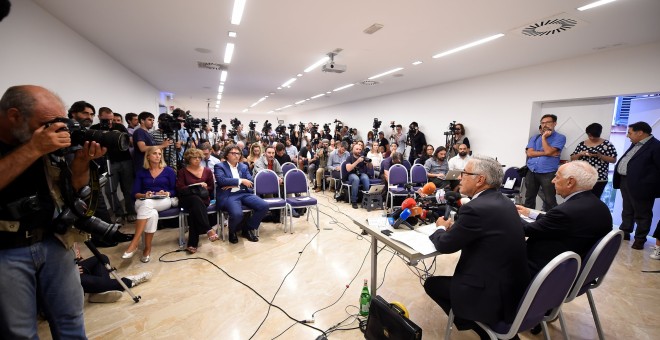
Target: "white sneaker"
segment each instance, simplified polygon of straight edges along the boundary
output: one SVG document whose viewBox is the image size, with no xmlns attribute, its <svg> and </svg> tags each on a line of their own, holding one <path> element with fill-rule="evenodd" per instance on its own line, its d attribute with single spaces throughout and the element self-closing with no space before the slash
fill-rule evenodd
<svg viewBox="0 0 660 340">
<path fill-rule="evenodd" d="M 129 276 L 125 278 L 129 280 L 132 282 L 132 286 L 130 288 L 134 287 L 151 279 L 152 275 L 152 273 L 147 271 L 148 272 L 143 272 L 137 275 Z"/>
<path fill-rule="evenodd" d="M 650 255 L 650 257 L 651 259 L 660 260 L 660 246 L 656 245 L 653 251 Z"/>
<path fill-rule="evenodd" d="M 93 293 L 89 294 L 88 301 L 91 303 L 110 303 L 115 302 L 121 298 L 123 294 L 121 291 L 115 290 L 110 290 L 112 291 L 108 291 L 100 293 Z"/>
</svg>

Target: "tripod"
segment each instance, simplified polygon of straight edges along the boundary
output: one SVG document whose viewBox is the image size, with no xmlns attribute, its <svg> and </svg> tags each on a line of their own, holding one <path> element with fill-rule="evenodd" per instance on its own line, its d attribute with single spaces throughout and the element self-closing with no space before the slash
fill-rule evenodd
<svg viewBox="0 0 660 340">
<path fill-rule="evenodd" d="M 100 255 L 101 254 L 91 241 L 87 239 L 84 243 L 88 248 L 92 252 L 99 262 L 103 264 L 110 276 L 112 276 L 124 289 L 131 297 L 135 303 L 139 302 L 142 296 L 136 296 L 131 290 L 121 279 L 116 272 L 116 268 L 112 267 L 105 257 Z"/>
</svg>

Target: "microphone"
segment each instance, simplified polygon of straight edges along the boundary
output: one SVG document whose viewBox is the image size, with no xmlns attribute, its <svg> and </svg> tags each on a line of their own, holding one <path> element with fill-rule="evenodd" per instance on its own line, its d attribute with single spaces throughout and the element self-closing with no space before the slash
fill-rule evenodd
<svg viewBox="0 0 660 340">
<path fill-rule="evenodd" d="M 437 188 L 433 182 L 428 182 L 427 184 L 422 187 L 421 192 L 426 195 L 433 195 L 436 191 Z"/>
<path fill-rule="evenodd" d="M 447 202 L 444 215 L 443 218 L 445 221 L 449 219 L 452 207 L 453 206 L 457 207 L 461 206 L 456 202 L 460 202 L 461 198 L 462 197 L 460 193 L 451 191 L 449 191 L 445 193 L 445 198 Z"/>
<path fill-rule="evenodd" d="M 403 201 L 401 205 L 401 209 L 410 209 L 416 206 L 417 204 L 417 203 L 414 198 L 408 197 Z"/>
<path fill-rule="evenodd" d="M 399 228 L 402 223 L 411 229 L 414 229 L 410 224 L 406 222 L 406 220 L 411 214 L 411 210 L 406 208 L 401 213 L 399 217 L 395 222 L 393 225 L 393 228 L 397 229 Z"/>
</svg>

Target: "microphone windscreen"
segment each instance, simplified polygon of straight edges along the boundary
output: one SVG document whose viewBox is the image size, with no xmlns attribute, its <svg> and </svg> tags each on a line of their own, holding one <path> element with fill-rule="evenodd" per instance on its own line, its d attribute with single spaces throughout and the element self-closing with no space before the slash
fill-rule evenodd
<svg viewBox="0 0 660 340">
<path fill-rule="evenodd" d="M 469 198 L 465 197 L 466 198 L 462 198 L 457 202 L 459 202 L 459 206 L 465 205 L 467 203 L 471 201 Z"/>
<path fill-rule="evenodd" d="M 425 185 L 424 185 L 421 191 L 423 193 L 427 195 L 433 195 L 436 191 L 437 188 L 433 182 L 429 182 Z"/>
<path fill-rule="evenodd" d="M 421 214 L 423 210 L 422 207 L 416 206 L 411 208 L 412 214 L 412 216 L 417 216 Z"/>
<path fill-rule="evenodd" d="M 411 215 L 411 210 L 409 209 L 404 209 L 398 218 L 404 221 Z"/>
<path fill-rule="evenodd" d="M 416 200 L 415 202 L 414 198 L 408 197 L 410 198 L 406 198 L 402 203 L 401 208 L 404 209 L 409 209 L 415 206 L 416 206 Z"/>
<path fill-rule="evenodd" d="M 446 200 L 451 202 L 455 202 L 461 199 L 461 197 L 462 197 L 460 193 L 452 191 L 449 191 L 445 193 L 445 198 Z"/>
</svg>

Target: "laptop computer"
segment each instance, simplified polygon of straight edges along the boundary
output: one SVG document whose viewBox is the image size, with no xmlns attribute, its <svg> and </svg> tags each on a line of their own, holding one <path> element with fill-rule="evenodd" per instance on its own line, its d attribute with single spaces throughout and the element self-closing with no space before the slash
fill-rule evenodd
<svg viewBox="0 0 660 340">
<path fill-rule="evenodd" d="M 462 171 L 460 170 L 449 170 L 445 176 L 445 180 L 459 180 L 460 175 Z"/>
<path fill-rule="evenodd" d="M 371 195 L 382 194 L 385 189 L 385 185 L 372 185 L 367 192 L 367 194 Z"/>
</svg>

